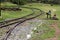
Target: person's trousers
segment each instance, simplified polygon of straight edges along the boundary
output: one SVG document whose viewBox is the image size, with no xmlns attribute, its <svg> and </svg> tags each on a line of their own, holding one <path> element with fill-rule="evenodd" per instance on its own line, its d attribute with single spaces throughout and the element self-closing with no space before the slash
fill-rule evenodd
<svg viewBox="0 0 60 40">
<path fill-rule="evenodd" d="M 48 17 L 46 18 L 50 18 L 51 20 L 51 14 L 46 16 Z"/>
</svg>

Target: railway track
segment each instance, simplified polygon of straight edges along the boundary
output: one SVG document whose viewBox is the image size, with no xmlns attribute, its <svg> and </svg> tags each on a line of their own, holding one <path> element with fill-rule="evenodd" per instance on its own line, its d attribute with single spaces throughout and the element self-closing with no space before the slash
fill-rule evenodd
<svg viewBox="0 0 60 40">
<path fill-rule="evenodd" d="M 14 27 L 7 31 L 7 32 L 5 36 L 2 40 L 7 40 L 7 39 L 10 35 L 13 30 L 20 24 L 28 20 L 34 19 L 35 18 L 43 14 L 43 11 L 40 10 L 35 8 L 28 8 L 30 9 L 35 10 L 35 9 L 40 11 L 37 15 L 37 13 L 34 12 L 36 11 L 33 11 L 33 13 L 29 15 L 25 16 L 24 17 L 11 20 L 5 21 L 6 24 L 2 24 L 0 27 L 1 28 L 6 27 L 10 25 L 12 25 L 16 23 L 17 23 Z M 26 8 L 28 7 L 23 7 Z M 2 21 L 1 23 L 3 23 Z"/>
<path fill-rule="evenodd" d="M 0 28 L 6 27 L 10 25 L 12 25 L 19 22 L 20 21 L 25 20 L 23 19 L 27 19 L 25 18 L 31 15 L 33 15 L 34 12 L 28 15 L 24 16 L 23 17 L 14 19 L 1 22 L 0 23 Z M 33 10 L 32 9 L 32 11 L 33 11 Z"/>
<path fill-rule="evenodd" d="M 19 18 L 14 19 L 1 22 L 0 23 L 0 28 L 6 27 L 10 25 L 12 25 L 21 21 L 29 18 L 30 17 L 32 17 L 38 14 L 36 12 L 35 14 L 34 11 L 35 9 L 41 11 L 39 12 L 43 12 L 39 9 L 35 8 L 24 7 L 22 8 L 27 8 L 32 10 L 32 11 L 34 12 L 30 14 L 26 16 Z"/>
<path fill-rule="evenodd" d="M 5 22 L 0 22 L 0 28 L 6 27 L 10 25 L 12 25 L 21 21 L 27 19 L 25 17 L 27 16 L 24 16 L 24 17 L 11 20 L 3 21 Z M 28 16 L 32 15 L 31 13 L 30 15 L 26 15 Z"/>
</svg>

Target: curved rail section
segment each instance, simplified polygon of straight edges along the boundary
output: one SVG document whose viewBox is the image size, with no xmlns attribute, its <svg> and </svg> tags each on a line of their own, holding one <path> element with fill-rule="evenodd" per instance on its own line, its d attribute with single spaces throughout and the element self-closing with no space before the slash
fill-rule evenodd
<svg viewBox="0 0 60 40">
<path fill-rule="evenodd" d="M 23 7 L 21 8 L 27 8 L 32 10 L 34 12 L 26 16 L 20 18 L 12 19 L 14 20 L 9 20 L 1 22 L 0 23 L 0 28 L 6 27 L 10 25 L 12 25 L 16 23 L 21 22 L 21 21 L 31 17 L 39 14 L 35 13 L 34 9 L 35 10 L 39 10 L 43 15 L 44 12 L 42 10 L 35 8 Z"/>
<path fill-rule="evenodd" d="M 33 13 L 24 17 L 11 20 L 7 21 L 4 21 L 8 23 L 1 26 L 0 27 L 1 28 L 14 24 L 17 23 L 19 24 L 17 24 L 7 32 L 5 36 L 2 40 L 7 40 L 7 39 L 10 35 L 13 30 L 20 24 L 28 20 L 34 19 L 35 18 L 43 14 L 43 11 L 41 11 L 40 9 L 32 8 L 28 8 L 34 11 L 33 12 Z M 40 12 L 40 13 L 37 14 L 37 12 L 36 14 L 34 10 L 36 9 L 37 10 L 40 10 Z M 13 21 L 16 21 L 18 22 L 11 23 Z M 23 8 L 27 8 L 29 7 L 25 7 Z M 17 20 L 20 20 L 18 21 Z M 3 22 L 2 21 L 2 23 L 3 23 Z M 8 24 L 9 23 L 11 24 Z"/>
<path fill-rule="evenodd" d="M 17 23 L 23 19 L 25 19 L 25 17 L 27 17 L 33 14 L 32 12 L 31 14 L 24 16 L 23 17 L 10 20 L 5 20 L 7 21 L 0 22 L 0 28 L 6 27 L 10 25 L 12 25 L 16 23 Z M 32 8 L 31 10 L 33 11 Z"/>
</svg>

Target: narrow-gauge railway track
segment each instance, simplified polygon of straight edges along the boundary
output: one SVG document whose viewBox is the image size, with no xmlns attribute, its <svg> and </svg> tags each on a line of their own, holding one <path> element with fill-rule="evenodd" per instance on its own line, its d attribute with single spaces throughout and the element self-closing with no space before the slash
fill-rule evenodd
<svg viewBox="0 0 60 40">
<path fill-rule="evenodd" d="M 24 16 L 23 17 L 10 20 L 5 20 L 7 21 L 0 22 L 0 28 L 6 27 L 7 26 L 12 25 L 16 23 L 17 23 L 23 19 L 24 19 L 29 16 L 33 14 L 32 12 L 31 14 Z M 31 10 L 33 11 L 32 8 Z"/>
<path fill-rule="evenodd" d="M 0 22 L 1 24 L 0 23 L 0 28 L 6 27 L 7 26 L 12 25 L 21 21 L 27 19 L 25 18 L 27 16 L 24 16 L 24 17 L 15 19 L 2 22 Z M 26 15 L 28 16 L 32 15 L 31 13 L 30 15 Z"/>
<path fill-rule="evenodd" d="M 7 39 L 10 35 L 13 30 L 20 24 L 28 20 L 34 19 L 35 18 L 41 15 L 40 13 L 39 15 L 37 15 L 34 17 L 26 19 L 22 21 L 17 24 L 12 28 L 8 31 L 6 35 L 2 40 L 7 40 Z"/>
<path fill-rule="evenodd" d="M 8 32 L 6 33 L 5 37 L 2 40 L 7 40 L 7 39 L 10 35 L 13 30 L 20 24 L 28 20 L 30 20 L 35 18 L 43 14 L 43 11 L 40 10 L 40 12 L 37 14 L 37 13 L 33 12 L 33 14 L 27 15 L 28 16 L 22 17 L 22 18 L 14 19 L 14 20 L 4 21 L 8 23 L 10 22 L 10 24 L 4 24 L 4 25 L 0 26 L 0 28 L 6 27 L 5 27 L 17 23 L 13 28 L 10 29 L 10 30 L 8 30 Z M 33 9 L 39 10 L 39 9 L 36 9 L 36 8 L 28 8 L 33 10 Z M 17 22 L 11 23 L 12 21 L 16 21 Z M 17 21 L 17 20 L 19 20 Z M 26 8 L 26 7 L 25 7 Z"/>
<path fill-rule="evenodd" d="M 26 16 L 20 18 L 12 19 L 14 20 L 9 20 L 1 22 L 0 23 L 0 28 L 6 27 L 10 25 L 12 25 L 21 21 L 26 19 L 30 17 L 32 17 L 36 15 L 38 15 L 34 13 L 34 10 L 35 9 L 41 11 L 39 12 L 43 12 L 39 9 L 35 8 L 24 7 L 22 8 L 27 8 L 32 10 L 33 12 L 33 13 L 30 14 Z"/>
</svg>

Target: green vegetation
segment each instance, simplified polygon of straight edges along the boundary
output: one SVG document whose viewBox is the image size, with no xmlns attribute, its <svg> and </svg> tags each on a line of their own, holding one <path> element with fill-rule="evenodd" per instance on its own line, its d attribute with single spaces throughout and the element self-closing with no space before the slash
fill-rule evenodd
<svg viewBox="0 0 60 40">
<path fill-rule="evenodd" d="M 38 2 L 41 3 L 39 2 L 44 3 L 56 4 L 60 4 L 60 0 L 0 0 L 0 2 L 6 2 L 6 1 L 10 2 L 21 5 L 22 4 L 30 2 Z"/>
<path fill-rule="evenodd" d="M 46 20 L 44 19 L 46 19 L 46 14 L 43 15 L 39 17 L 36 18 L 41 19 L 45 20 L 45 21 L 45 24 L 44 22 L 41 26 L 37 26 L 37 30 L 34 31 L 33 29 L 34 33 L 35 34 L 33 34 L 31 39 L 29 40 L 43 40 L 49 38 L 54 37 L 55 29 L 51 27 L 51 24 L 55 23 L 55 21 L 60 29 L 60 9 L 60 5 L 56 5 L 56 4 L 52 6 L 51 5 L 51 4 L 37 3 L 30 3 L 23 5 L 19 5 L 19 9 L 20 7 L 24 7 L 37 8 L 43 10 L 44 12 L 48 12 L 50 9 L 52 12 L 52 17 L 55 13 L 56 14 L 58 19 L 59 19 L 58 21 L 56 20 L 52 20 L 48 19 L 50 20 Z M 8 19 L 19 18 L 27 15 L 32 13 L 33 11 L 30 9 L 24 8 L 20 8 L 23 10 L 21 11 L 8 11 L 4 10 L 6 11 L 1 10 L 2 17 L 1 15 L 2 18 L 0 18 L 0 22 L 1 21 Z M 3 8 L 4 7 L 18 7 L 18 5 L 12 3 L 16 2 L 14 1 L 19 2 L 15 0 L 13 1 L 15 2 L 10 3 L 6 2 L 8 3 L 3 3 L 1 4 Z M 38 11 L 35 10 L 36 14 Z M 59 40 L 60 40 L 60 36 L 59 35 Z M 19 0 L 20 2 L 21 4 L 21 1 Z M 33 0 L 31 0 L 31 1 L 32 1 Z M 24 3 L 24 2 L 23 1 L 23 3 Z M 18 4 L 18 3 L 17 2 L 17 4 Z M 42 32 L 42 33 L 41 34 L 41 32 Z"/>
<path fill-rule="evenodd" d="M 52 15 L 55 14 L 57 14 L 57 16 L 60 17 L 60 5 L 56 5 L 52 6 L 49 4 L 37 3 L 33 3 L 31 4 L 23 5 L 26 7 L 37 8 L 42 10 L 46 12 L 48 12 L 50 9 L 52 11 Z M 60 19 L 60 18 L 59 18 L 59 19 Z"/>
<path fill-rule="evenodd" d="M 12 7 L 17 7 L 17 5 L 9 2 L 2 2 L 1 5 L 1 7 L 7 7 L 5 8 L 9 7 L 7 8 Z"/>
<path fill-rule="evenodd" d="M 60 21 L 54 20 L 46 20 L 48 21 L 44 20 L 46 21 L 40 26 L 37 26 L 37 30 L 32 30 L 35 32 L 32 34 L 32 38 L 29 40 L 43 40 L 47 39 L 52 38 L 55 36 L 55 29 L 56 28 L 52 27 L 52 24 L 56 23 L 58 26 L 60 23 Z M 60 40 L 60 36 L 58 36 L 58 40 Z M 59 25 L 59 27 L 60 27 L 60 26 Z"/>
<path fill-rule="evenodd" d="M 59 34 L 58 40 L 60 40 L 60 36 Z"/>
<path fill-rule="evenodd" d="M 2 19 L 1 17 L 0 20 L 11 19 L 15 18 L 19 18 L 27 15 L 32 13 L 32 10 L 30 9 L 24 8 L 20 8 L 23 10 L 19 11 L 8 11 L 4 10 L 6 11 L 1 10 Z M 9 3 L 7 1 L 6 5 L 5 3 L 0 4 L 3 6 L 1 7 L 19 7 L 15 4 Z"/>
<path fill-rule="evenodd" d="M 1 11 L 2 15 L 2 18 L 5 19 L 10 19 L 11 17 L 11 19 L 15 18 L 19 18 L 27 15 L 32 13 L 32 11 L 30 9 L 22 8 L 22 11 Z"/>
<path fill-rule="evenodd" d="M 31 8 L 37 8 L 42 10 L 46 12 L 48 12 L 50 10 L 52 11 L 52 16 L 53 14 L 57 14 L 57 16 L 60 19 L 60 5 L 54 5 L 54 6 L 50 6 L 50 4 L 43 4 L 43 3 L 33 3 L 31 4 L 31 3 L 30 4 L 23 5 L 23 7 L 31 7 Z M 9 11 L 2 11 L 2 14 L 5 14 L 6 15 L 8 13 L 9 14 L 8 16 L 11 17 L 9 16 L 10 15 L 10 13 L 12 14 L 15 15 L 14 13 L 17 13 L 18 15 L 23 13 L 23 14 L 27 14 L 28 13 L 29 14 L 31 13 L 31 10 L 29 9 L 22 8 L 22 11 L 16 11 L 16 12 L 13 11 L 9 12 Z M 12 3 L 6 3 L 6 4 L 2 3 L 2 5 L 4 7 L 6 6 L 6 7 L 16 7 L 17 5 L 16 4 L 12 4 Z M 46 16 L 42 17 L 43 18 L 45 17 L 46 18 Z M 27 13 L 25 11 L 27 11 Z M 26 10 L 24 11 L 24 10 Z M 46 9 L 47 8 L 47 9 Z M 12 13 L 11 13 L 12 12 Z M 5 14 L 6 13 L 6 14 Z M 12 16 L 11 16 L 12 17 Z M 41 18 L 41 17 L 40 18 Z"/>
<path fill-rule="evenodd" d="M 29 40 L 44 40 L 48 38 L 54 37 L 55 29 L 50 27 L 50 23 L 48 22 L 43 23 L 40 27 L 39 25 L 37 28 L 38 29 L 34 31 L 33 29 L 34 32 L 31 39 Z"/>
<path fill-rule="evenodd" d="M 55 13 L 56 14 L 58 19 L 59 19 L 58 21 L 56 20 L 45 20 L 46 18 L 46 14 L 39 17 L 37 18 L 42 19 L 43 19 L 47 22 L 44 23 L 47 23 L 43 26 L 42 24 L 43 28 L 41 28 L 41 25 L 39 30 L 41 30 L 41 29 L 45 31 L 44 29 L 46 28 L 46 31 L 48 29 L 50 30 L 45 33 L 41 35 L 37 34 L 34 33 L 32 36 L 33 37 L 29 40 L 44 40 L 45 39 L 54 37 L 55 29 L 50 29 L 52 28 L 49 29 L 50 26 L 51 28 L 51 24 L 55 23 L 56 21 L 59 28 L 60 28 L 60 9 L 60 5 L 54 5 L 52 6 L 49 4 L 37 3 L 31 3 L 33 4 L 29 3 L 31 4 L 23 5 L 26 7 L 37 8 L 42 10 L 46 12 L 48 12 L 50 9 L 52 12 L 52 17 Z"/>
<path fill-rule="evenodd" d="M 9 30 L 5 28 L 0 28 L 0 39 L 2 35 L 3 36 L 6 32 L 7 31 Z"/>
</svg>

